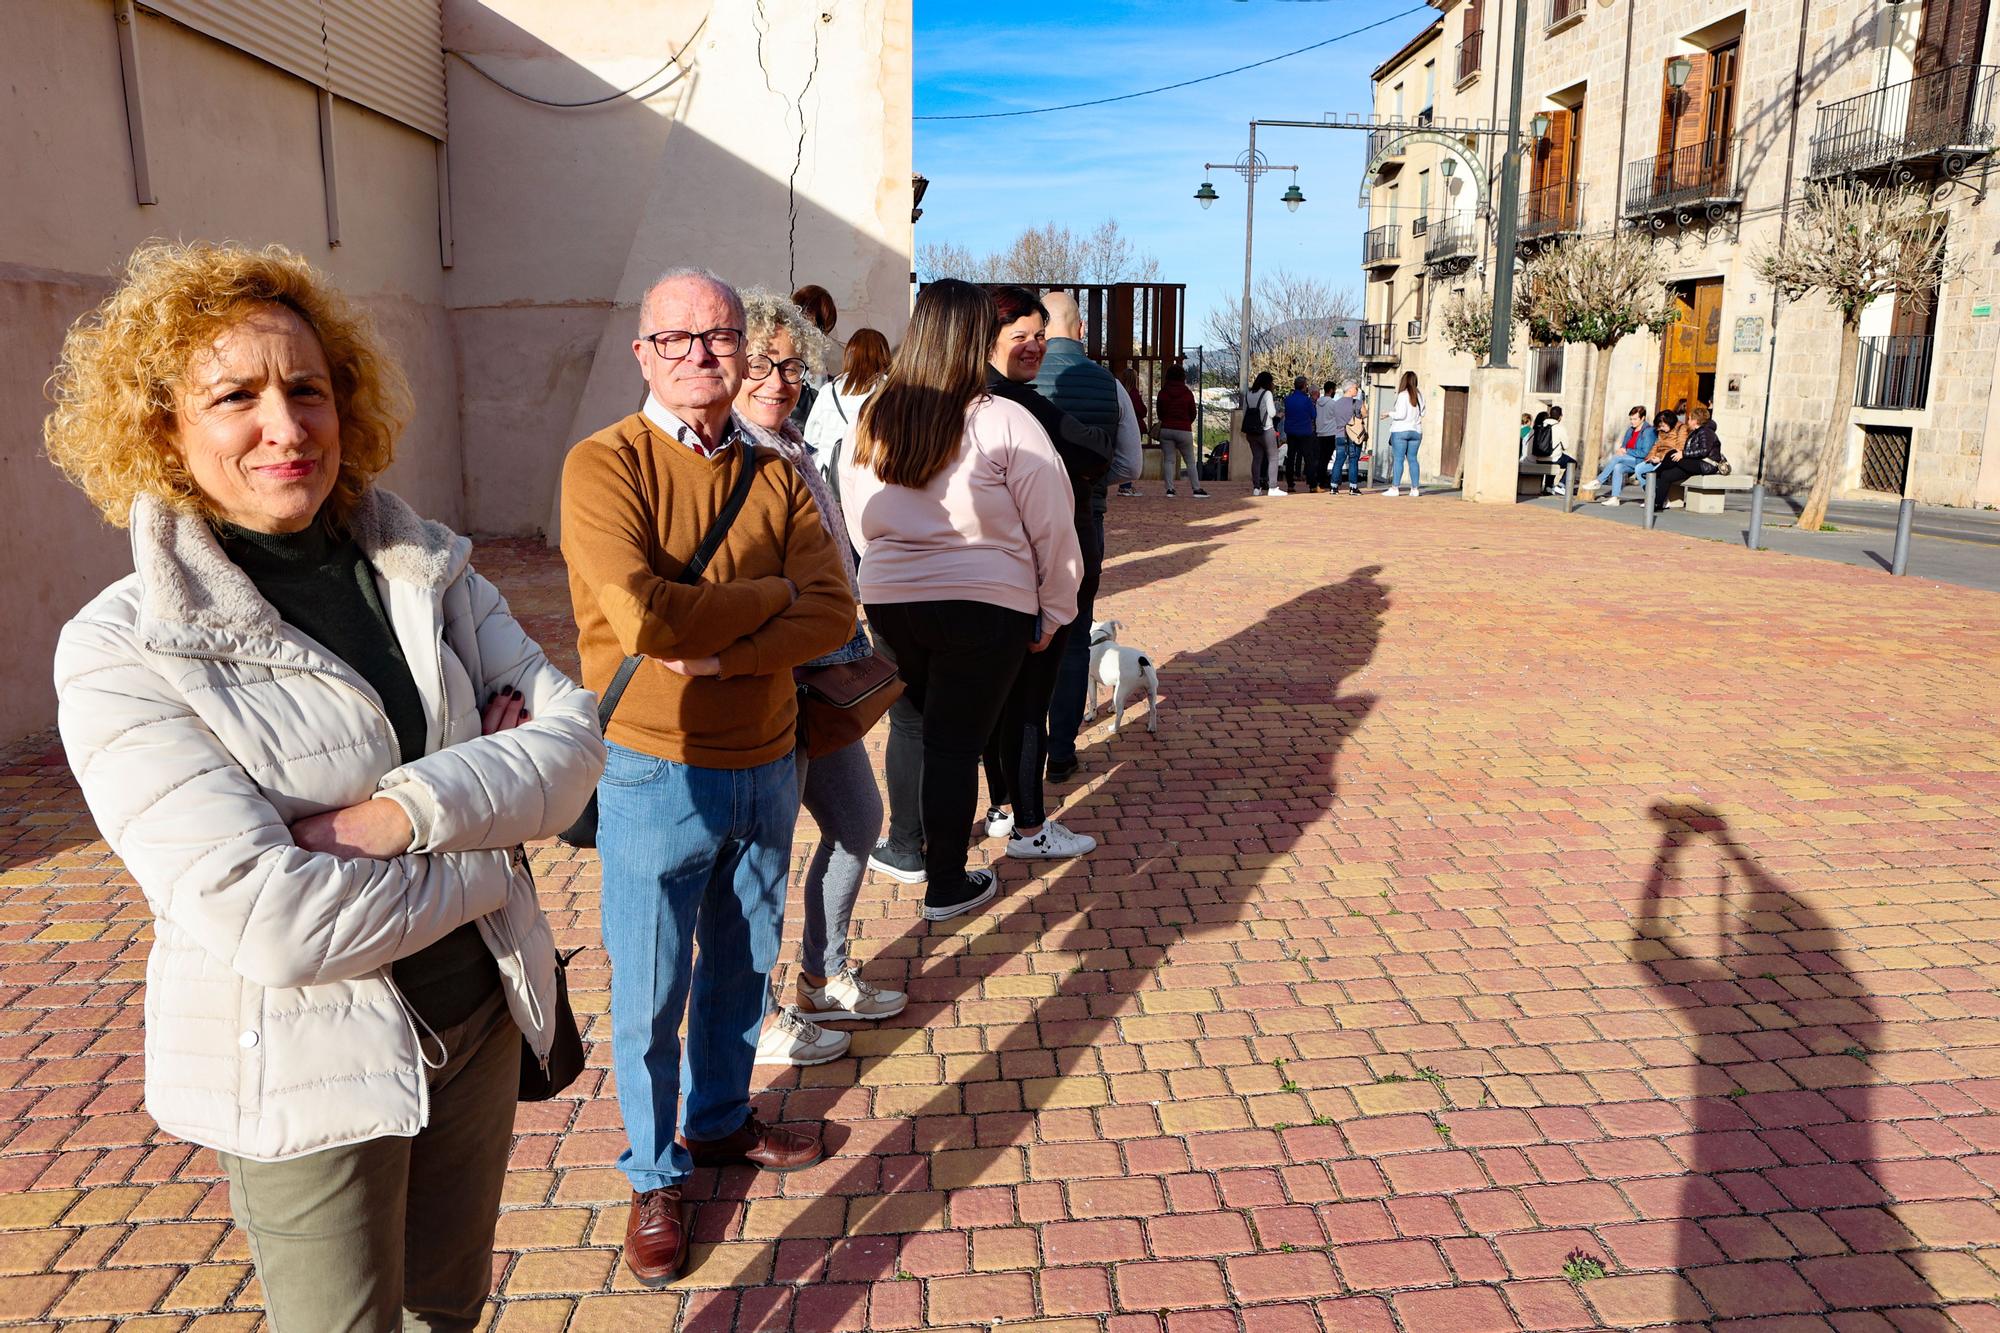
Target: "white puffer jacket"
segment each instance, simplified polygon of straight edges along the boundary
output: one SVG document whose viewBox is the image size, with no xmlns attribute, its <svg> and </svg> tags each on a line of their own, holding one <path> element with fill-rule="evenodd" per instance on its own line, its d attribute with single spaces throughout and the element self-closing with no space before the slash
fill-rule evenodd
<svg viewBox="0 0 2000 1333">
<path fill-rule="evenodd" d="M 553 941 L 517 845 L 564 829 L 583 809 L 605 762 L 592 696 L 551 666 L 492 585 L 469 568 L 470 542 L 378 488 L 365 495 L 351 524 L 429 714 L 426 757 L 407 765 L 373 687 L 281 618 L 219 546 L 204 518 L 143 498 L 131 520 L 135 573 L 108 588 L 63 629 L 55 662 L 63 744 L 97 826 L 140 886 L 156 920 L 145 998 L 146 1105 L 162 1128 L 198 1144 L 258 1160 L 279 1160 L 385 1135 L 413 1136 L 428 1120 L 425 1046 L 388 966 L 474 919 L 497 960 L 511 1013 L 537 1054 L 550 1047 L 555 993 Z M 383 861 L 307 853 L 291 840 L 291 822 L 381 794 L 402 803 L 416 831 L 410 853 Z M 519 688 L 532 721 L 482 738 L 481 705 L 501 688 Z"/>
</svg>

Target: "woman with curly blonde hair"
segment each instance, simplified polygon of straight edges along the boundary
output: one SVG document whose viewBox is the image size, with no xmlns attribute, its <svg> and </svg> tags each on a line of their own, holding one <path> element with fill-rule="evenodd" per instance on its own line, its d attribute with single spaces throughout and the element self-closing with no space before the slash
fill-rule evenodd
<svg viewBox="0 0 2000 1333">
<path fill-rule="evenodd" d="M 276 1330 L 473 1329 L 483 1308 L 523 1055 L 547 1062 L 557 1014 L 556 956 L 519 844 L 563 830 L 581 811 L 604 763 L 593 698 L 554 669 L 469 562 L 470 543 L 374 484 L 391 460 L 408 399 L 403 379 L 366 322 L 303 260 L 283 250 L 155 243 L 136 251 L 118 288 L 70 331 L 52 382 L 47 452 L 114 524 L 131 528 L 135 572 L 104 591 L 64 627 L 55 662 L 63 745 L 98 827 L 138 884 L 156 921 L 146 992 L 146 1106 L 162 1128 L 219 1153 Z"/>
</svg>

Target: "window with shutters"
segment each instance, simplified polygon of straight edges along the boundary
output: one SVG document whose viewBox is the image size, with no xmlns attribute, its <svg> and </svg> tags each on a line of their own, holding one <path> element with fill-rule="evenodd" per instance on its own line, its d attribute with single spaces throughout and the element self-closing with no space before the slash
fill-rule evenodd
<svg viewBox="0 0 2000 1333">
<path fill-rule="evenodd" d="M 1456 70 L 1456 83 L 1462 87 L 1477 77 L 1481 66 L 1483 30 L 1483 0 L 1469 0 L 1463 11 L 1462 38 L 1457 49 Z"/>
<path fill-rule="evenodd" d="M 1532 355 L 1533 364 L 1532 387 L 1531 392 L 1540 395 L 1559 395 L 1563 390 L 1565 351 L 1564 345 L 1559 344 L 1534 349 Z"/>
<path fill-rule="evenodd" d="M 1660 125 L 1656 157 L 1627 169 L 1626 211 L 1664 211 L 1739 201 L 1736 177 L 1736 142 L 1740 44 L 1732 39 L 1709 50 L 1687 52 L 1665 59 L 1662 68 Z M 1672 86 L 1675 61 L 1686 60 L 1688 75 L 1680 88 Z"/>
<path fill-rule="evenodd" d="M 1532 161 L 1530 187 L 1523 205 L 1520 236 L 1531 240 L 1572 233 L 1579 229 L 1579 187 L 1575 169 L 1582 159 L 1581 151 L 1584 102 L 1580 97 L 1575 106 L 1549 111 L 1550 122 L 1546 136 L 1536 144 Z"/>
</svg>

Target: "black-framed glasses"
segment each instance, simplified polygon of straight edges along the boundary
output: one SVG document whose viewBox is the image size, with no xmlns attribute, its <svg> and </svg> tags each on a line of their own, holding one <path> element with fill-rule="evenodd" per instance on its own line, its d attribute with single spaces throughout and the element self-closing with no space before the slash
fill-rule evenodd
<svg viewBox="0 0 2000 1333">
<path fill-rule="evenodd" d="M 663 360 L 681 360 L 689 354 L 695 340 L 700 339 L 711 355 L 719 358 L 735 355 L 740 349 L 745 335 L 742 329 L 722 327 L 698 332 L 675 330 L 662 331 L 642 336 Z"/>
<path fill-rule="evenodd" d="M 799 358 L 789 358 L 777 363 L 762 353 L 749 358 L 746 374 L 749 379 L 760 381 L 769 377 L 775 368 L 783 384 L 796 386 L 801 383 L 806 372 L 806 364 Z"/>
</svg>

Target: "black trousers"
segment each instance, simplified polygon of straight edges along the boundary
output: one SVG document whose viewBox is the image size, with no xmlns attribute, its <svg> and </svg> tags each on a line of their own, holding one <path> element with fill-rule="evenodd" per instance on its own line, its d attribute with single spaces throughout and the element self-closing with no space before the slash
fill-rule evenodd
<svg viewBox="0 0 2000 1333">
<path fill-rule="evenodd" d="M 1313 455 L 1313 467 L 1308 483 L 1313 489 L 1332 490 L 1330 467 L 1337 438 L 1329 435 L 1314 436 Z"/>
<path fill-rule="evenodd" d="M 1288 434 L 1286 455 L 1284 462 L 1285 488 L 1289 491 L 1300 490 L 1300 485 L 1312 472 L 1317 437 L 1313 435 L 1297 434 Z"/>
<path fill-rule="evenodd" d="M 892 712 L 888 773 L 892 840 L 902 837 L 898 850 L 909 850 L 907 818 L 912 806 L 918 811 L 929 899 L 951 899 L 964 884 L 969 832 L 976 812 L 980 761 L 1030 646 L 1034 616 L 972 600 L 868 604 L 868 621 L 888 656 L 897 664 L 920 731 L 916 764 L 910 763 L 907 711 L 900 727 Z M 903 755 L 896 754 L 899 730 L 904 734 Z"/>
<path fill-rule="evenodd" d="M 1692 477 L 1708 475 L 1698 463 L 1682 458 L 1661 465 L 1654 474 L 1656 484 L 1654 492 L 1656 513 L 1665 504 L 1670 487 L 1680 484 Z"/>
<path fill-rule="evenodd" d="M 984 751 L 984 766 L 990 802 L 997 806 L 1011 803 L 1017 828 L 1038 828 L 1046 819 L 1043 788 L 1045 757 L 1048 747 L 1047 722 L 1063 654 L 1075 626 L 1066 626 L 1056 632 L 1048 648 L 1039 653 L 1030 653 L 1016 676 L 998 722 Z"/>
</svg>

